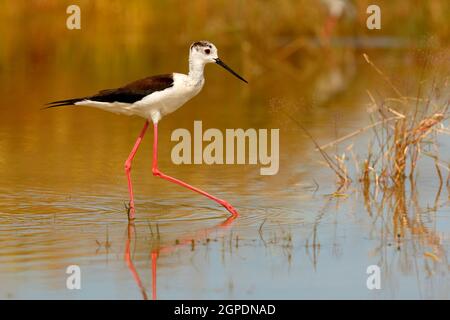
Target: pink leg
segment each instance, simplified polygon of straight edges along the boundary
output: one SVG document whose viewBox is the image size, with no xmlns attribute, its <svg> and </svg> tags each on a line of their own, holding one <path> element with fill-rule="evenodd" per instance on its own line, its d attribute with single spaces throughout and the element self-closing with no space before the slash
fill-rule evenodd
<svg viewBox="0 0 450 320">
<path fill-rule="evenodd" d="M 132 184 L 131 179 L 131 167 L 132 161 L 143 138 L 145 134 L 148 127 L 149 123 L 147 120 L 139 136 L 136 141 L 134 146 L 125 163 L 125 172 L 127 177 L 128 183 L 129 195 L 130 199 L 129 206 L 129 211 L 128 215 L 129 219 L 134 219 L 135 217 L 135 213 L 134 200 Z"/>
<path fill-rule="evenodd" d="M 157 160 L 158 130 L 157 123 L 154 123 L 154 132 L 153 155 L 153 164 L 152 169 L 153 175 L 157 176 L 164 179 L 182 186 L 205 196 L 221 205 L 227 209 L 234 217 L 238 217 L 238 212 L 227 202 L 209 194 L 201 189 L 194 187 L 182 181 L 167 175 L 166 175 L 159 170 L 157 164 Z"/>
</svg>

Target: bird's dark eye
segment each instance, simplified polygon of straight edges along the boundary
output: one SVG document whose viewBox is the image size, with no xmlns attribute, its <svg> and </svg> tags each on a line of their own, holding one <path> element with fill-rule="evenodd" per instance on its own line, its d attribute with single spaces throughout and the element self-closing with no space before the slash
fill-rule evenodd
<svg viewBox="0 0 450 320">
<path fill-rule="evenodd" d="M 210 54 L 210 49 L 206 49 L 203 51 L 207 54 Z"/>
</svg>

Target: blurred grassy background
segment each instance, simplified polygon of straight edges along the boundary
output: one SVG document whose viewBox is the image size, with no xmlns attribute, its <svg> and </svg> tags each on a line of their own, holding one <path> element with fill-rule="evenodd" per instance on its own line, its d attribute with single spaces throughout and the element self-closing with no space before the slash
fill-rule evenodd
<svg viewBox="0 0 450 320">
<path fill-rule="evenodd" d="M 186 53 L 190 42 L 200 39 L 209 39 L 217 44 L 222 53 L 239 57 L 245 74 L 251 78 L 264 74 L 266 69 L 281 65 L 307 68 L 309 60 L 318 56 L 324 47 L 309 40 L 322 38 L 324 26 L 330 14 L 326 1 L 297 0 L 261 1 L 224 0 L 162 1 L 99 1 L 20 0 L 18 1 L 0 1 L 0 67 L 2 78 L 13 74 L 44 71 L 59 73 L 60 68 L 67 70 L 64 76 L 72 77 L 71 71 L 82 67 L 85 75 L 107 79 L 115 76 L 118 71 L 123 78 L 123 69 L 134 75 L 138 69 L 150 70 L 156 65 L 172 69 L 186 69 L 186 62 L 179 53 Z M 372 1 L 347 1 L 341 17 L 332 36 L 371 37 L 387 36 L 406 40 L 410 45 L 419 46 L 429 37 L 433 35 L 433 41 L 440 46 L 449 44 L 450 37 L 448 18 L 450 14 L 450 2 L 445 0 L 439 1 Z M 379 4 L 382 14 L 382 30 L 372 31 L 365 27 L 367 6 L 373 3 Z M 71 4 L 78 4 L 81 9 L 82 30 L 77 31 L 66 30 L 66 7 Z"/>
<path fill-rule="evenodd" d="M 335 0 L 317 1 L 305 0 L 253 1 L 232 0 L 154 1 L 100 1 L 19 0 L 15 1 L 0 1 L 0 91 L 5 98 L 1 104 L 16 103 L 14 96 L 30 96 L 37 80 L 49 90 L 40 94 L 41 103 L 56 99 L 82 95 L 107 86 L 114 87 L 143 76 L 175 70 L 183 73 L 187 68 L 186 57 L 189 43 L 201 39 L 208 39 L 217 45 L 222 58 L 252 82 L 252 90 L 258 89 L 263 96 L 269 86 L 272 94 L 290 94 L 292 87 L 285 89 L 273 85 L 287 79 L 300 85 L 306 96 L 316 89 L 307 88 L 329 67 L 352 65 L 358 53 L 372 49 L 372 54 L 401 55 L 406 59 L 416 58 L 415 54 L 426 47 L 448 48 L 450 37 L 448 18 L 450 14 L 450 1 L 423 1 L 416 0 L 400 1 L 375 1 L 381 8 L 382 30 L 370 30 L 366 29 L 366 7 L 374 1 L 346 1 L 337 23 L 328 38 L 324 35 L 331 11 L 329 4 Z M 67 30 L 66 25 L 66 7 L 75 3 L 81 7 L 81 30 Z M 223 74 L 211 67 L 211 73 Z M 215 85 L 209 90 L 222 90 Z M 7 95 L 12 90 L 15 95 Z"/>
</svg>

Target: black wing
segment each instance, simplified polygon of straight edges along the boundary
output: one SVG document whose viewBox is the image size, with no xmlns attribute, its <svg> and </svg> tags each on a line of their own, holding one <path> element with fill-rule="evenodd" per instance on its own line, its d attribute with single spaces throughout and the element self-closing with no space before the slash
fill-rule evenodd
<svg viewBox="0 0 450 320">
<path fill-rule="evenodd" d="M 116 89 L 109 89 L 103 90 L 92 96 L 55 101 L 48 104 L 47 108 L 63 106 L 72 105 L 79 101 L 88 100 L 103 102 L 114 102 L 133 103 L 140 100 L 151 93 L 164 90 L 173 86 L 174 81 L 173 78 L 173 74 L 163 74 L 138 80 Z"/>
</svg>

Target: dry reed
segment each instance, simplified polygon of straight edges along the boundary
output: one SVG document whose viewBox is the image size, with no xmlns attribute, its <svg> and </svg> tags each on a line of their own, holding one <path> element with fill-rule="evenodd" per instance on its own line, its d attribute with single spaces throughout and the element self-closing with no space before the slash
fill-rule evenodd
<svg viewBox="0 0 450 320">
<path fill-rule="evenodd" d="M 357 137 L 362 134 L 372 130 L 373 135 L 368 146 L 367 154 L 361 164 L 356 158 L 352 149 L 353 144 L 345 150 L 351 153 L 356 165 L 356 172 L 360 174 L 355 180 L 363 183 L 364 189 L 374 184 L 378 187 L 387 187 L 403 185 L 405 177 L 415 178 L 419 160 L 424 156 L 434 159 L 437 175 L 442 186 L 443 180 L 441 168 L 450 172 L 450 165 L 439 159 L 439 146 L 437 142 L 437 135 L 448 134 L 448 129 L 443 125 L 448 116 L 449 100 L 441 104 L 433 99 L 432 92 L 436 91 L 435 87 L 431 87 L 429 96 L 425 98 L 418 96 L 414 98 L 402 95 L 385 73 L 370 60 L 368 56 L 364 54 L 364 59 L 386 82 L 396 95 L 396 98 L 384 99 L 381 103 L 376 101 L 371 92 L 367 91 L 370 100 L 369 113 L 372 121 L 370 125 L 361 128 L 329 143 L 319 146 L 315 143 L 317 149 L 325 159 L 333 158 L 325 152 L 326 149 Z M 346 164 L 347 154 L 334 155 L 334 165 L 332 169 L 336 174 L 340 186 L 351 182 Z M 422 92 L 422 87 L 418 92 Z"/>
</svg>

